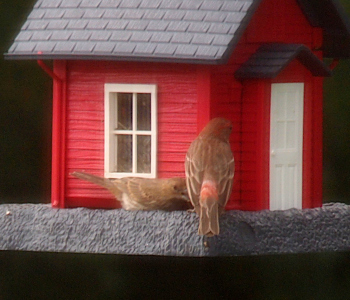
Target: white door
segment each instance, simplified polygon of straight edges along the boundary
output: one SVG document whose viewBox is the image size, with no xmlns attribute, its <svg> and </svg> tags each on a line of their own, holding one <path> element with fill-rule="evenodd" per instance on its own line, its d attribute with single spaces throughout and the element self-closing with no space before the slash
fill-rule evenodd
<svg viewBox="0 0 350 300">
<path fill-rule="evenodd" d="M 302 160 L 303 138 L 304 83 L 284 83 L 282 84 L 272 84 L 271 97 L 271 112 L 270 135 L 270 210 L 282 210 L 292 208 L 302 208 Z"/>
</svg>

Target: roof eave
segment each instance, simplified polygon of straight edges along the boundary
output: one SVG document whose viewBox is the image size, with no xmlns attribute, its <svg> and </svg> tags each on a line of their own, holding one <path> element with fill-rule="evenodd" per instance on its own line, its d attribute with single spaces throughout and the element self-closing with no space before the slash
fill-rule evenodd
<svg viewBox="0 0 350 300">
<path fill-rule="evenodd" d="M 154 57 L 132 56 L 121 56 L 101 54 L 100 55 L 84 54 L 24 54 L 14 54 L 7 53 L 3 56 L 7 60 L 73 60 L 108 61 L 114 61 L 137 62 L 150 62 L 171 63 L 194 64 L 219 65 L 224 64 L 228 61 L 224 58 L 214 59 L 210 58 L 208 59 L 204 58 L 182 57 L 184 58 L 164 57 Z"/>
</svg>

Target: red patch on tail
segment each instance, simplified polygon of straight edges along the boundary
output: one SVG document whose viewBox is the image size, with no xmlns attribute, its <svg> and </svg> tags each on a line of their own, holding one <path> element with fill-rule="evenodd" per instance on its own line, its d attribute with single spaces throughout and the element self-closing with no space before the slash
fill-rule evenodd
<svg viewBox="0 0 350 300">
<path fill-rule="evenodd" d="M 206 181 L 203 181 L 200 194 L 200 198 L 201 200 L 205 199 L 210 198 L 217 200 L 219 199 L 218 194 L 216 184 L 215 182 L 208 180 L 204 180 Z"/>
</svg>

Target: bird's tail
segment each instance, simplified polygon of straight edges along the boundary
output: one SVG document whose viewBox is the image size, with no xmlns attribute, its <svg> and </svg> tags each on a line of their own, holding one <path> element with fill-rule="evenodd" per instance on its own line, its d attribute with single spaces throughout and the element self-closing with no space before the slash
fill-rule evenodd
<svg viewBox="0 0 350 300">
<path fill-rule="evenodd" d="M 216 187 L 212 182 L 204 182 L 201 189 L 200 198 L 200 220 L 198 232 L 199 235 L 205 235 L 210 237 L 219 234 L 219 218 L 218 199 L 218 195 Z"/>
<path fill-rule="evenodd" d="M 77 178 L 88 181 L 103 187 L 111 191 L 111 192 L 115 192 L 116 187 L 109 179 L 101 177 L 87 173 L 83 172 L 75 172 L 71 173 L 71 175 Z"/>
</svg>

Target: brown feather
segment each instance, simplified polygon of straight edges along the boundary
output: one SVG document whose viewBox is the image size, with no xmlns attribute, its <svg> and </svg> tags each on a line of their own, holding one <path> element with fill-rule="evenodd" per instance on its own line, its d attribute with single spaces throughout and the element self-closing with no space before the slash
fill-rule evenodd
<svg viewBox="0 0 350 300">
<path fill-rule="evenodd" d="M 187 192 L 186 181 L 184 178 L 154 179 L 134 177 L 126 177 L 118 179 L 109 179 L 83 172 L 73 172 L 71 175 L 81 179 L 86 180 L 101 186 L 109 190 L 121 204 L 124 209 L 129 210 L 183 210 L 192 208 Z"/>
<path fill-rule="evenodd" d="M 219 234 L 219 215 L 218 202 L 213 198 L 206 198 L 202 203 L 200 209 L 200 222 L 198 230 L 198 234 L 201 235 L 206 235 L 210 237 Z"/>
<path fill-rule="evenodd" d="M 200 223 L 204 220 L 203 213 L 211 214 L 208 218 L 209 222 L 214 222 L 213 227 L 217 222 L 213 219 L 217 218 L 219 212 L 223 211 L 231 194 L 234 172 L 234 160 L 229 141 L 229 137 L 232 130 L 232 125 L 230 121 L 222 118 L 215 118 L 210 121 L 195 140 L 191 144 L 187 153 L 185 162 L 186 180 L 189 196 L 195 210 L 200 216 Z M 214 182 L 217 190 L 217 206 L 210 209 L 204 205 L 209 199 L 201 199 L 200 195 L 204 181 L 209 181 Z M 203 228 L 207 225 L 201 223 L 199 228 Z M 218 234 L 218 231 L 212 234 Z M 213 212 L 214 208 L 217 211 Z"/>
</svg>

